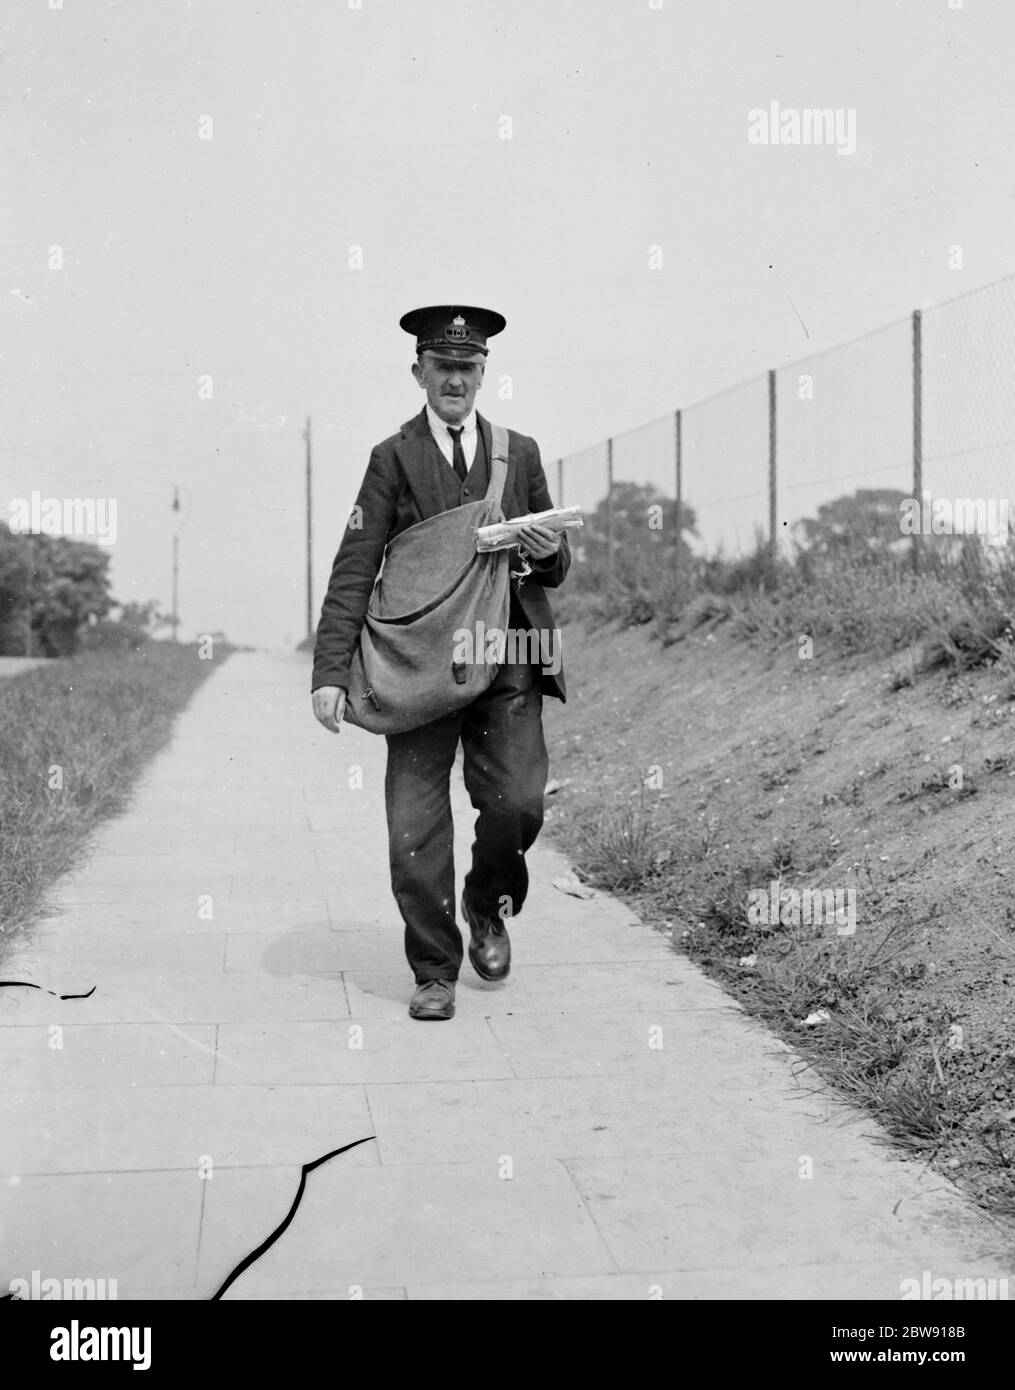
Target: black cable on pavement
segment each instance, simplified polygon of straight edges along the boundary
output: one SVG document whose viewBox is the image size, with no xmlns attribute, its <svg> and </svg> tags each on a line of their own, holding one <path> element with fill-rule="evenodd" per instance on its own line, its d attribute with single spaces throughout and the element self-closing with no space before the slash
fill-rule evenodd
<svg viewBox="0 0 1015 1390">
<path fill-rule="evenodd" d="M 211 1297 L 211 1301 L 219 1300 L 235 1280 L 270 1248 L 285 1231 L 293 1220 L 300 1204 L 304 1193 L 308 1174 L 329 1160 L 363 1143 L 368 1142 L 376 1137 L 372 1135 L 352 1142 L 325 1154 L 317 1159 L 302 1166 L 300 1182 L 295 1197 L 287 1215 L 278 1227 L 255 1249 L 248 1254 L 232 1271 L 221 1286 Z"/>
</svg>

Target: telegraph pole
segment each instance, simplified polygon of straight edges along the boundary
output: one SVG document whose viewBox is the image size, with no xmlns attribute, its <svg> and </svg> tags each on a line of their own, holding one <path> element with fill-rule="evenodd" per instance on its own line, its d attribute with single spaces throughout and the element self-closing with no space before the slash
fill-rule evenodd
<svg viewBox="0 0 1015 1390">
<path fill-rule="evenodd" d="M 922 397 L 923 354 L 922 349 L 922 310 L 914 310 L 912 314 L 912 394 L 913 412 L 912 435 L 913 467 L 913 496 L 921 507 L 923 502 L 922 493 L 923 488 Z M 921 558 L 921 534 L 914 530 L 912 538 L 913 543 L 911 555 L 914 572 L 919 573 Z"/>
<path fill-rule="evenodd" d="M 305 461 L 306 475 L 306 613 L 308 638 L 314 634 L 313 609 L 312 552 L 312 444 L 311 417 L 308 415 L 303 437 L 306 445 Z"/>
<path fill-rule="evenodd" d="M 174 484 L 174 497 L 172 505 L 172 509 L 177 515 L 173 538 L 172 587 L 172 615 L 171 622 L 173 643 L 178 642 L 178 626 L 179 622 L 178 605 L 179 536 L 179 519 L 178 515 L 180 511 L 179 488 Z"/>
</svg>

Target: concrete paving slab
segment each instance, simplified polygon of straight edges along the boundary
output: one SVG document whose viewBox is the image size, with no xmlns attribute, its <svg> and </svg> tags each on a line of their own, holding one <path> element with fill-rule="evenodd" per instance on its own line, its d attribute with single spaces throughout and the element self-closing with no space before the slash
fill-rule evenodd
<svg viewBox="0 0 1015 1390">
<path fill-rule="evenodd" d="M 184 1084 L 197 1085 L 211 1083 L 215 1062 L 215 1027 L 204 1024 L 183 1028 L 170 1024 L 95 1025 L 52 1023 L 0 1029 L 0 1091 L 22 1090 L 27 1086 L 50 1090 Z"/>
<path fill-rule="evenodd" d="M 239 933 L 322 932 L 331 932 L 331 920 L 325 898 L 316 894 L 308 894 L 304 897 L 276 899 L 270 901 L 235 898 L 225 901 L 216 898 L 212 906 L 214 926 L 232 936 Z M 210 923 L 204 922 L 205 930 Z"/>
<path fill-rule="evenodd" d="M 32 1270 L 40 1270 L 40 1278 L 117 1280 L 117 1298 L 131 1297 L 131 1288 L 157 1285 L 171 1291 L 195 1286 L 196 1254 L 204 1187 L 195 1171 L 188 1173 L 101 1173 L 30 1177 L 0 1184 L 0 1229 L 5 1233 L 0 1263 L 0 1287 L 7 1289 L 12 1279 L 31 1279 Z"/>
<path fill-rule="evenodd" d="M 182 862 L 210 868 L 226 866 L 235 850 L 235 831 L 230 826 L 219 823 L 190 828 L 166 816 L 163 829 L 147 824 L 140 828 L 121 828 L 130 825 L 125 821 L 115 821 L 98 831 L 91 844 L 89 857 L 112 856 L 119 861 L 142 861 L 149 869 L 154 861 L 169 868 Z"/>
<path fill-rule="evenodd" d="M 182 952 L 177 932 L 164 930 L 95 934 L 84 931 L 47 933 L 45 939 L 45 957 L 49 978 L 71 988 L 97 986 L 107 990 L 116 978 L 139 977 L 143 980 L 158 978 L 177 971 L 182 967 L 204 974 L 223 971 L 226 951 L 226 934 L 211 923 L 205 923 L 205 932 L 187 943 L 186 951 Z M 25 952 L 19 951 L 7 959 L 15 968 Z M 41 943 L 35 942 L 29 955 L 36 954 Z"/>
<path fill-rule="evenodd" d="M 315 862 L 302 869 L 290 869 L 288 865 L 280 868 L 278 874 L 266 874 L 262 871 L 235 871 L 232 875 L 230 897 L 237 900 L 253 900 L 269 904 L 279 901 L 297 900 L 324 892 L 324 879 Z"/>
<path fill-rule="evenodd" d="M 273 850 L 269 859 L 276 858 L 285 866 L 270 875 L 265 873 L 266 854 L 263 847 L 240 844 L 226 859 L 233 878 L 233 897 L 243 899 L 271 903 L 277 900 L 288 901 L 304 898 L 315 898 L 322 893 L 319 866 L 315 852 L 305 846 L 298 848 L 288 845 Z M 250 892 L 238 891 L 249 884 Z"/>
<path fill-rule="evenodd" d="M 194 904 L 205 894 L 225 900 L 231 894 L 232 874 L 220 872 L 215 875 L 192 874 L 188 870 L 157 876 L 150 874 L 118 874 L 111 868 L 108 873 L 88 879 L 80 878 L 66 884 L 61 890 L 61 902 L 67 904 L 83 904 L 176 905 L 182 907 Z"/>
<path fill-rule="evenodd" d="M 706 1168 L 725 1173 L 721 1200 L 701 1201 L 702 1164 L 681 1164 L 669 1155 L 569 1160 L 566 1165 L 620 1270 L 722 1267 L 735 1270 L 745 1248 L 779 1251 L 773 1266 L 815 1264 L 827 1259 L 827 1232 L 824 1216 L 832 1202 L 846 1217 L 836 1240 L 837 1258 L 854 1263 L 869 1260 L 872 1249 L 897 1256 L 905 1269 L 923 1268 L 928 1259 L 961 1262 L 964 1252 L 951 1246 L 947 1199 L 937 1195 L 918 1216 L 915 1235 L 910 1221 L 892 1214 L 898 1192 L 887 1175 L 884 1184 L 855 1183 L 856 1168 L 829 1175 L 827 1181 L 802 1180 L 798 1166 L 771 1156 L 741 1150 Z M 982 1220 L 973 1225 L 970 1251 L 984 1274 L 1005 1272 L 995 1264 L 999 1232 Z"/>
<path fill-rule="evenodd" d="M 742 1082 L 717 1095 L 702 1079 L 677 1082 L 669 1076 L 642 1076 L 558 1078 L 419 1084 L 370 1084 L 367 1089 L 384 1163 L 486 1161 L 491 1151 L 557 1157 L 671 1154 L 725 1162 L 731 1128 L 736 1128 L 739 1145 L 757 1143 L 771 1133 L 770 1111 L 757 1102 L 771 1090 L 750 1092 Z M 805 1145 L 813 1150 L 813 1115 L 792 1111 L 785 1119 L 775 1155 L 795 1171 Z"/>
<path fill-rule="evenodd" d="M 110 835 L 106 841 L 99 839 L 91 848 L 90 859 L 95 853 L 112 854 L 112 861 L 103 868 L 103 881 L 143 882 L 153 876 L 152 861 L 157 860 L 158 881 L 188 880 L 192 877 L 228 875 L 237 856 L 231 845 L 218 851 L 208 847 L 206 835 L 202 833 L 186 845 L 177 844 L 170 852 L 162 845 L 162 852 L 154 855 L 142 849 L 126 849 L 122 840 L 118 844 Z M 87 867 L 60 881 L 61 892 L 69 893 L 90 879 Z M 230 835 L 222 837 L 224 844 L 232 840 Z"/>
<path fill-rule="evenodd" d="M 231 832 L 234 851 L 239 854 L 248 854 L 258 856 L 263 864 L 287 857 L 292 853 L 299 854 L 306 852 L 312 853 L 319 866 L 314 840 L 305 824 L 300 824 L 281 831 L 236 826 Z"/>
<path fill-rule="evenodd" d="M 243 1166 L 301 1164 L 355 1137 L 374 1132 L 363 1086 L 274 1086 L 257 1084 L 136 1087 L 118 1089 L 11 1093 L 4 1102 L 11 1121 L 0 1132 L 0 1173 L 15 1174 L 184 1169 L 193 1172 L 209 1156 L 214 1169 Z M 351 1149 L 345 1162 L 375 1165 L 378 1161 L 376 1143 Z"/>
<path fill-rule="evenodd" d="M 383 933 L 388 942 L 394 937 L 401 967 L 405 970 L 405 960 L 401 948 L 403 925 L 393 901 L 389 903 L 379 887 L 374 891 L 360 891 L 326 899 L 332 930 L 339 931 L 367 930 L 378 934 Z"/>
<path fill-rule="evenodd" d="M 801 1154 L 814 1152 L 819 1140 L 837 1149 L 844 1131 L 853 1130 L 868 1134 L 877 1127 L 865 1116 L 830 1104 L 825 1095 L 809 1096 L 796 1086 L 788 1066 L 762 1074 L 732 1065 L 722 1087 L 716 1087 L 713 1073 L 700 1063 L 689 1067 L 615 1076 L 591 1075 L 563 1077 L 557 1081 L 569 1111 L 574 1155 L 597 1156 L 632 1154 L 702 1155 L 729 1152 L 731 1132 L 736 1134 L 736 1148 L 757 1146 L 789 1163 L 797 1163 Z M 773 1134 L 772 1115 L 777 1106 L 779 1129 Z"/>
<path fill-rule="evenodd" d="M 264 973 L 276 978 L 297 974 L 336 975 L 348 970 L 367 969 L 381 965 L 390 968 L 398 963 L 401 950 L 401 933 L 382 932 L 368 926 L 361 930 L 330 931 L 327 935 L 294 930 L 283 933 L 248 933 L 232 935 L 228 938 L 225 967 L 227 971 Z"/>
<path fill-rule="evenodd" d="M 739 1062 L 749 1063 L 760 1049 L 778 1050 L 779 1045 L 763 1030 L 736 1015 L 714 1010 L 676 1011 L 611 1011 L 607 1016 L 561 1011 L 554 1013 L 493 1014 L 488 1021 L 491 1031 L 502 1045 L 517 1077 L 600 1075 L 685 1075 L 689 1069 L 704 1064 L 735 1067 Z M 734 1019 L 742 1032 L 729 1029 Z"/>
<path fill-rule="evenodd" d="M 351 1285 L 398 1285 L 444 1277 L 449 1269 L 466 1279 L 497 1269 L 503 1278 L 614 1272 L 615 1266 L 562 1165 L 542 1159 L 518 1167 L 513 1179 L 498 1178 L 499 1163 L 359 1168 L 341 1167 L 341 1157 L 310 1175 L 301 1219 L 240 1280 L 250 1292 L 278 1286 L 333 1290 Z M 251 1212 L 269 1209 L 284 1213 L 292 1186 L 292 1173 L 237 1169 L 227 1172 L 208 1193 L 201 1243 L 200 1282 L 206 1284 L 264 1235 L 251 1230 Z"/>
<path fill-rule="evenodd" d="M 247 1079 L 256 1075 L 266 1084 L 362 1084 L 370 1081 L 466 1079 L 493 1079 L 512 1075 L 510 1065 L 482 1019 L 455 1019 L 455 1030 L 436 1023 L 421 1037 L 421 1025 L 406 1017 L 401 1020 L 354 1020 L 331 1023 L 296 1023 L 265 1025 L 222 1025 L 219 1030 L 219 1052 Z M 218 1079 L 223 1082 L 240 1078 L 220 1074 Z"/>
</svg>

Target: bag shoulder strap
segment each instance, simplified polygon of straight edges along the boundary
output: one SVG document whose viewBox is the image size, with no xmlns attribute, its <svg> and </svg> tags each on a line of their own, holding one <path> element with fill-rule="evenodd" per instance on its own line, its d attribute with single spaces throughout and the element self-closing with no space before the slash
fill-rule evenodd
<svg viewBox="0 0 1015 1390">
<path fill-rule="evenodd" d="M 495 502 L 499 508 L 502 503 L 503 493 L 506 481 L 509 452 L 509 441 L 507 428 L 496 424 L 491 424 L 492 438 L 492 451 L 490 463 L 490 478 L 485 500 Z"/>
</svg>

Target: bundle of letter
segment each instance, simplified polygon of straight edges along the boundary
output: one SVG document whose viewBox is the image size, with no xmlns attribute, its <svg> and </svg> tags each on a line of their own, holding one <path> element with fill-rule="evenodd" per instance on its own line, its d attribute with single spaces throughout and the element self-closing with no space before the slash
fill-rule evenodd
<svg viewBox="0 0 1015 1390">
<path fill-rule="evenodd" d="M 557 532 L 584 526 L 580 506 L 569 506 L 527 515 L 477 528 L 477 552 L 487 552 L 511 547 L 518 544 L 518 531 L 524 527 L 536 524 Z"/>
</svg>

